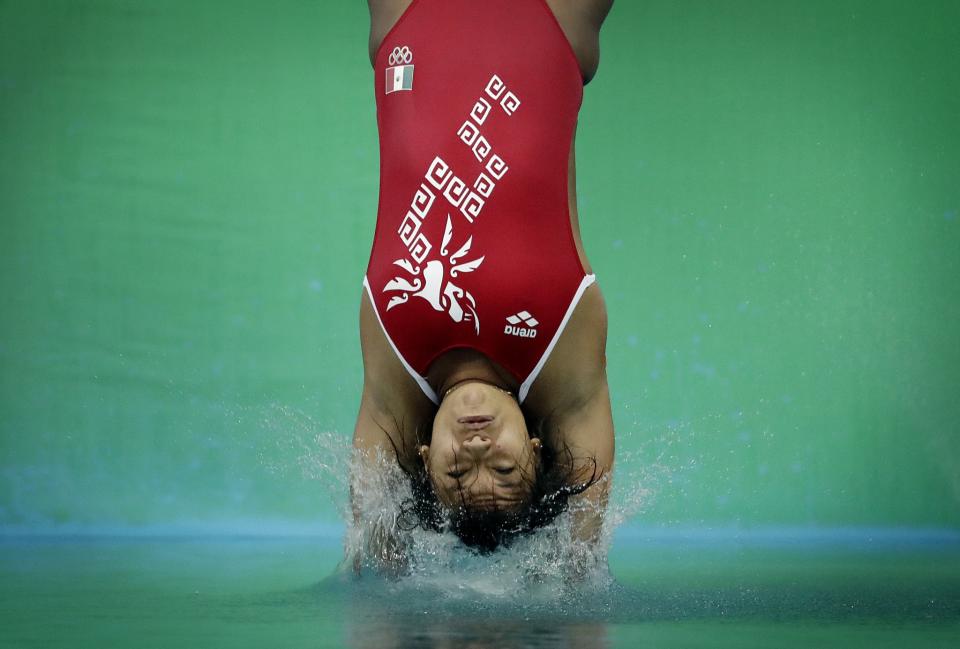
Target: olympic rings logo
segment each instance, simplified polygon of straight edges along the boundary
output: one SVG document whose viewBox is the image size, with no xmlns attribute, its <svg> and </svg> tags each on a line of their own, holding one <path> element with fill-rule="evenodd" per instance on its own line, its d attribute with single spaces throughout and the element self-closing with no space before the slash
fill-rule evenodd
<svg viewBox="0 0 960 649">
<path fill-rule="evenodd" d="M 396 46 L 388 57 L 389 65 L 408 64 L 412 61 L 412 52 L 408 46 Z"/>
</svg>

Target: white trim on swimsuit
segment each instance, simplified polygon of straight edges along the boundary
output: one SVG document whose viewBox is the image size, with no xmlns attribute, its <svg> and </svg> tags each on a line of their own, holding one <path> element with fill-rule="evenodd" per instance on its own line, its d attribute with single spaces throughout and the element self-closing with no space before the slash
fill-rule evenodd
<svg viewBox="0 0 960 649">
<path fill-rule="evenodd" d="M 556 332 L 534 368 L 520 386 L 518 393 L 518 400 L 521 404 L 525 399 L 535 380 L 541 371 L 559 339 L 583 294 L 588 287 L 595 282 L 596 278 L 595 274 L 587 274 L 582 279 Z M 440 401 L 437 394 L 429 384 L 426 378 L 420 375 L 405 359 L 392 339 L 383 322 L 376 305 L 369 283 L 365 275 L 363 285 L 366 290 L 372 307 L 383 332 L 388 342 L 405 369 L 416 382 L 427 397 L 435 404 L 439 405 Z"/>
</svg>

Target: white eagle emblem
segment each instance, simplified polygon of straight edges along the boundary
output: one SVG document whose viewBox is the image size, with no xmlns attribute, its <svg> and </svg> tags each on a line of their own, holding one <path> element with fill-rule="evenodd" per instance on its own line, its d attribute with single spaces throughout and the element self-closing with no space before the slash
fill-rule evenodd
<svg viewBox="0 0 960 649">
<path fill-rule="evenodd" d="M 453 254 L 449 253 L 448 246 L 453 236 L 453 230 L 450 216 L 448 213 L 440 251 L 441 259 L 428 259 L 423 268 L 407 259 L 399 259 L 392 262 L 413 277 L 406 278 L 397 276 L 387 282 L 381 292 L 401 293 L 391 297 L 386 308 L 387 311 L 408 301 L 411 295 L 425 299 L 436 311 L 446 311 L 454 322 L 473 321 L 476 332 L 479 336 L 479 320 L 476 310 L 476 301 L 470 293 L 450 281 L 462 273 L 472 272 L 482 264 L 484 256 L 461 263 L 461 259 L 469 254 L 472 244 L 472 234 Z"/>
</svg>

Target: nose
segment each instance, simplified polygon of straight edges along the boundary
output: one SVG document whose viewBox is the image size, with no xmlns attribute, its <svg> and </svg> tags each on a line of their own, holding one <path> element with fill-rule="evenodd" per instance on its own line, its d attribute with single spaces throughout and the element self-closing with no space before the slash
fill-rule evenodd
<svg viewBox="0 0 960 649">
<path fill-rule="evenodd" d="M 467 452 L 475 458 L 481 457 L 491 445 L 491 441 L 489 437 L 480 434 L 476 434 L 463 441 L 463 446 Z"/>
</svg>

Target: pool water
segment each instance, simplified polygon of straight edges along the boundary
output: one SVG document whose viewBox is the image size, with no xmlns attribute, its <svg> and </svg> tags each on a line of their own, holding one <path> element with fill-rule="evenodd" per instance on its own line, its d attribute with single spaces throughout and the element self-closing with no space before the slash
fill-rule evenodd
<svg viewBox="0 0 960 649">
<path fill-rule="evenodd" d="M 406 579 L 387 581 L 367 576 L 358 579 L 337 569 L 344 551 L 337 536 L 274 538 L 168 537 L 8 537 L 0 541 L 0 647 L 432 647 L 822 647 L 956 647 L 960 641 L 960 544 L 955 539 L 872 543 L 869 538 L 731 540 L 708 536 L 659 537 L 620 533 L 609 555 L 613 583 L 599 588 L 532 584 L 508 595 L 488 595 L 465 584 Z"/>
</svg>

